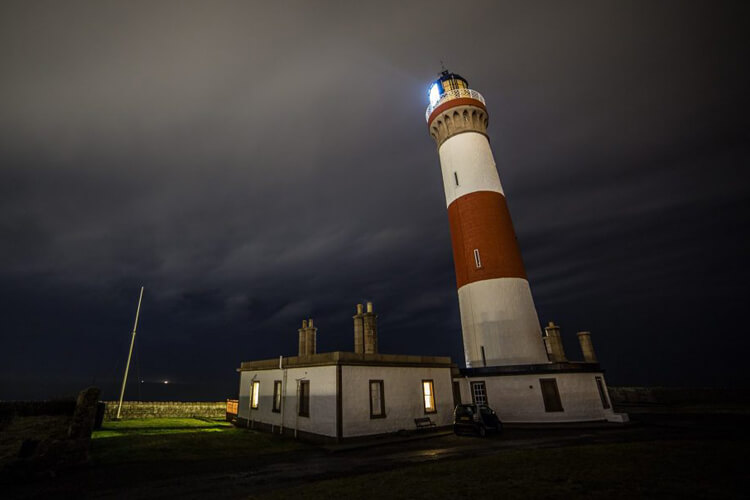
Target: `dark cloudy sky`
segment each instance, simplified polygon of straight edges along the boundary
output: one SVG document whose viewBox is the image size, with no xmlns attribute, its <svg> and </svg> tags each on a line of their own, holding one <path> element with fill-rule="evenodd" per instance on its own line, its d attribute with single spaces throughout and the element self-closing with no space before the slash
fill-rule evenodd
<svg viewBox="0 0 750 500">
<path fill-rule="evenodd" d="M 0 399 L 57 397 L 94 382 L 113 398 L 123 370 L 140 284 L 146 285 L 133 374 L 144 380 L 141 397 L 219 399 L 235 395 L 239 361 L 295 354 L 300 320 L 315 317 L 320 351 L 353 349 L 351 318 L 356 303 L 372 299 L 379 314 L 382 352 L 463 356 L 448 223 L 437 154 L 424 122 L 427 88 L 443 62 L 488 99 L 491 139 L 541 320 L 561 323 L 569 358 L 581 359 L 574 332 L 589 329 L 610 384 L 722 385 L 748 383 L 743 366 L 748 350 L 749 157 L 747 13 L 739 3 L 622 1 L 560 2 L 430 2 L 2 2 L 0 21 Z M 155 382 L 172 380 L 169 390 Z"/>
</svg>

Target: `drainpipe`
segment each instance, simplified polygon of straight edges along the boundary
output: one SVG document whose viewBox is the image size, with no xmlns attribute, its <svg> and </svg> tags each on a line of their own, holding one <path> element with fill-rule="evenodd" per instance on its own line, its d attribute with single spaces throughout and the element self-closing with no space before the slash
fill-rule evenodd
<svg viewBox="0 0 750 500">
<path fill-rule="evenodd" d="M 286 402 L 287 384 L 287 374 L 288 370 L 285 368 L 283 369 L 282 384 L 282 392 L 280 410 L 281 416 L 280 435 L 283 435 L 285 421 L 284 420 Z M 280 359 L 280 367 L 281 365 L 281 357 Z"/>
</svg>

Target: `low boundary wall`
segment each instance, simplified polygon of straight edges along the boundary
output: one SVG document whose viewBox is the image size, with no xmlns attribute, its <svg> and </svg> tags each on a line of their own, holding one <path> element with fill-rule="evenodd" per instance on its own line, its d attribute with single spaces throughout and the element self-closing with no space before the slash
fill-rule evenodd
<svg viewBox="0 0 750 500">
<path fill-rule="evenodd" d="M 227 405 L 226 401 L 214 402 L 123 402 L 120 418 L 124 419 L 147 418 L 186 418 L 193 417 L 202 418 L 225 419 Z M 106 407 L 105 420 L 112 420 L 117 416 L 118 401 L 106 401 Z"/>
<path fill-rule="evenodd" d="M 608 387 L 611 400 L 615 404 L 625 405 L 632 404 L 636 405 L 643 404 L 672 405 L 695 405 L 739 403 L 750 403 L 750 389 L 744 388 L 690 388 L 668 387 L 643 387 L 612 386 Z"/>
</svg>

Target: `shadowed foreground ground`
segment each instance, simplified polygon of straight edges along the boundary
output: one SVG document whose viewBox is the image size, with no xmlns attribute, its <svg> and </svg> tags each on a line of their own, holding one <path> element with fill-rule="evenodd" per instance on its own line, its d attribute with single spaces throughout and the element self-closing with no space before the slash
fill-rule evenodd
<svg viewBox="0 0 750 500">
<path fill-rule="evenodd" d="M 226 423 L 188 419 L 159 419 L 111 423 L 95 434 L 92 449 L 92 463 L 89 468 L 4 486 L 4 491 L 17 498 L 43 498 L 60 495 L 87 498 L 380 498 L 669 498 L 744 498 L 745 458 L 748 413 L 742 409 L 710 411 L 706 408 L 683 412 L 651 410 L 641 412 L 633 408 L 634 426 L 546 430 L 510 429 L 503 434 L 486 439 L 445 435 L 428 439 L 363 448 L 319 448 L 265 434 L 230 427 Z"/>
</svg>

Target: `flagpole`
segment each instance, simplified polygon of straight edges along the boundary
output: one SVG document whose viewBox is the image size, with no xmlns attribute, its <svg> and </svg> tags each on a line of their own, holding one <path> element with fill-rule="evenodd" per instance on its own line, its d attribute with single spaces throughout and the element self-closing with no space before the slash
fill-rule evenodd
<svg viewBox="0 0 750 500">
<path fill-rule="evenodd" d="M 136 332 L 143 293 L 144 288 L 142 285 L 140 292 L 138 303 L 132 335 L 129 353 L 122 385 L 117 412 L 116 419 L 120 419 L 121 410 L 126 384 L 129 368 L 130 363 L 133 350 Z"/>
</svg>

